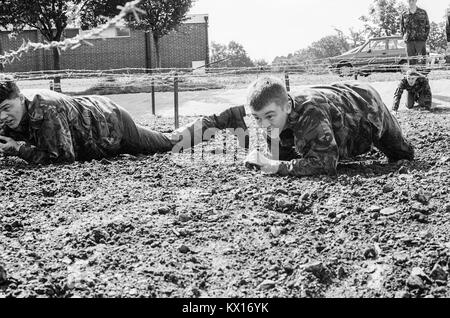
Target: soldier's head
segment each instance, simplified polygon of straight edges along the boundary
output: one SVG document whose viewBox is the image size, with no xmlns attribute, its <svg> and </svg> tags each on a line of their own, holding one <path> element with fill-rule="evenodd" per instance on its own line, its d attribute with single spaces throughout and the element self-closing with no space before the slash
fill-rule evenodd
<svg viewBox="0 0 450 318">
<path fill-rule="evenodd" d="M 13 79 L 6 78 L 4 79 L 0 79 L 0 127 L 6 126 L 12 129 L 14 129 L 18 127 L 25 113 L 25 105 L 24 101 L 25 99 L 17 85 Z"/>
<path fill-rule="evenodd" d="M 406 73 L 406 75 L 405 76 L 410 86 L 414 86 L 418 78 L 423 77 L 417 70 L 413 69 L 409 69 Z"/>
<path fill-rule="evenodd" d="M 292 111 L 292 105 L 286 89 L 283 83 L 279 79 L 272 77 L 263 77 L 250 85 L 248 92 L 248 101 L 252 114 L 260 128 L 267 129 L 269 134 L 273 138 L 278 138 L 285 126 L 289 115 Z"/>
<path fill-rule="evenodd" d="M 410 8 L 415 8 L 417 4 L 417 0 L 409 0 L 407 1 Z"/>
</svg>

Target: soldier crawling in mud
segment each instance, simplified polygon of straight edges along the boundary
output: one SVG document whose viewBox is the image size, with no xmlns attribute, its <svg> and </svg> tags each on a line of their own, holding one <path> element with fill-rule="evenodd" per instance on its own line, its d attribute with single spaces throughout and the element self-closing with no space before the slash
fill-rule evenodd
<svg viewBox="0 0 450 318">
<path fill-rule="evenodd" d="M 270 77 L 258 79 L 250 86 L 248 100 L 252 113 L 259 127 L 267 130 L 267 139 L 272 159 L 256 150 L 245 159 L 248 165 L 260 167 L 266 173 L 287 176 L 305 176 L 323 174 L 335 174 L 338 161 L 363 154 L 371 150 L 372 144 L 387 156 L 390 162 L 414 159 L 414 150 L 410 143 L 406 140 L 396 119 L 389 111 L 376 90 L 367 84 L 351 83 L 334 84 L 329 86 L 317 86 L 304 89 L 295 97 L 288 94 L 282 82 Z"/>
<path fill-rule="evenodd" d="M 371 86 L 362 84 L 336 84 L 329 86 L 318 86 L 306 89 L 295 98 L 289 95 L 281 82 L 273 77 L 259 79 L 250 87 L 249 104 L 258 126 L 267 130 L 267 140 L 271 154 L 271 159 L 254 150 L 246 159 L 246 164 L 257 166 L 267 173 L 283 175 L 302 176 L 322 174 L 335 174 L 338 161 L 368 152 L 373 145 L 385 153 L 391 162 L 414 159 L 414 149 L 403 136 L 399 125 L 382 101 L 380 96 Z M 186 149 L 212 138 L 211 130 L 231 128 L 239 138 L 241 146 L 248 146 L 248 132 L 244 118 L 246 114 L 244 106 L 230 108 L 217 116 L 204 117 L 175 131 L 170 138 L 135 124 L 128 113 L 107 98 L 96 96 L 74 98 L 53 92 L 43 91 L 36 95 L 32 101 L 23 96 L 13 81 L 0 82 L 0 119 L 4 129 L 0 141 L 0 151 L 9 155 L 14 155 L 33 163 L 68 162 L 114 156 L 121 153 L 146 154 L 165 152 L 178 148 Z"/>
<path fill-rule="evenodd" d="M 26 98 L 13 80 L 0 80 L 0 153 L 9 156 L 17 156 L 30 163 L 38 164 L 61 163 L 68 163 L 78 160 L 87 160 L 98 159 L 115 156 L 119 154 L 151 154 L 171 151 L 180 139 L 180 135 L 176 132 L 169 137 L 161 133 L 153 131 L 135 123 L 128 112 L 107 98 L 99 96 L 77 97 L 72 97 L 46 90 L 39 91 L 32 99 Z M 245 112 L 244 107 L 233 107 L 216 116 L 210 116 L 203 119 L 203 124 L 220 129 L 230 128 L 235 129 L 240 128 L 243 133 L 247 128 L 243 119 Z"/>
<path fill-rule="evenodd" d="M 428 110 L 431 110 L 432 104 L 432 94 L 428 78 L 424 75 L 418 72 L 414 69 L 409 69 L 404 78 L 400 81 L 399 85 L 394 94 L 393 111 L 398 111 L 402 95 L 405 89 L 408 93 L 406 108 L 410 109 L 414 108 L 416 102 L 418 103 L 418 107 Z"/>
</svg>

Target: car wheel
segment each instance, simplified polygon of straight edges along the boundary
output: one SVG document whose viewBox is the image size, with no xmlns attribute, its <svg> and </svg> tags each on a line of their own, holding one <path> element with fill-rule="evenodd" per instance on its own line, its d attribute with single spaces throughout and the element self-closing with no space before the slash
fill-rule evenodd
<svg viewBox="0 0 450 318">
<path fill-rule="evenodd" d="M 339 76 L 344 77 L 348 77 L 353 75 L 353 69 L 352 65 L 348 64 L 343 64 L 345 65 L 340 65 L 338 68 L 338 72 Z"/>
</svg>

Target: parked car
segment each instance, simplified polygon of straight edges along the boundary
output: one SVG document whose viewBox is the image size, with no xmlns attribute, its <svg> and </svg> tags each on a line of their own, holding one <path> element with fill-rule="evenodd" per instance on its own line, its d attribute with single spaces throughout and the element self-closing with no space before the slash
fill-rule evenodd
<svg viewBox="0 0 450 318">
<path fill-rule="evenodd" d="M 361 75 L 367 75 L 373 72 L 392 72 L 403 71 L 408 67 L 408 63 L 405 43 L 401 36 L 388 36 L 384 37 L 373 38 L 369 40 L 364 44 L 349 51 L 343 54 L 329 59 L 331 71 L 342 76 Z M 428 65 L 438 63 L 445 63 L 439 54 L 430 53 L 427 62 Z"/>
</svg>

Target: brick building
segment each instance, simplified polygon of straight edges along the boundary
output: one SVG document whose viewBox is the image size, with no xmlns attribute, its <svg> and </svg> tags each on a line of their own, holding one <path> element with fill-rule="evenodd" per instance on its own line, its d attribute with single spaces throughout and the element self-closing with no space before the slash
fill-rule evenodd
<svg viewBox="0 0 450 318">
<path fill-rule="evenodd" d="M 129 68 L 156 68 L 156 54 L 151 34 L 136 30 L 131 30 L 125 27 L 115 26 L 105 31 L 102 35 L 105 39 L 92 39 L 88 40 L 95 46 L 83 45 L 73 50 L 69 49 L 61 52 L 61 69 L 88 70 L 99 70 Z M 188 20 L 179 27 L 178 31 L 174 31 L 161 39 L 161 58 L 162 68 L 190 68 L 196 65 L 209 62 L 208 27 L 208 15 L 190 15 Z M 50 50 L 39 50 L 22 55 L 21 61 L 15 61 L 10 64 L 5 64 L 4 72 L 21 72 L 49 70 L 53 70 L 53 56 Z M 0 31 L 0 51 L 3 52 L 18 49 L 25 39 L 34 42 L 45 42 L 38 30 L 26 30 L 15 38 L 9 38 L 9 32 Z M 67 28 L 64 37 L 69 38 L 77 36 L 82 30 Z"/>
</svg>

